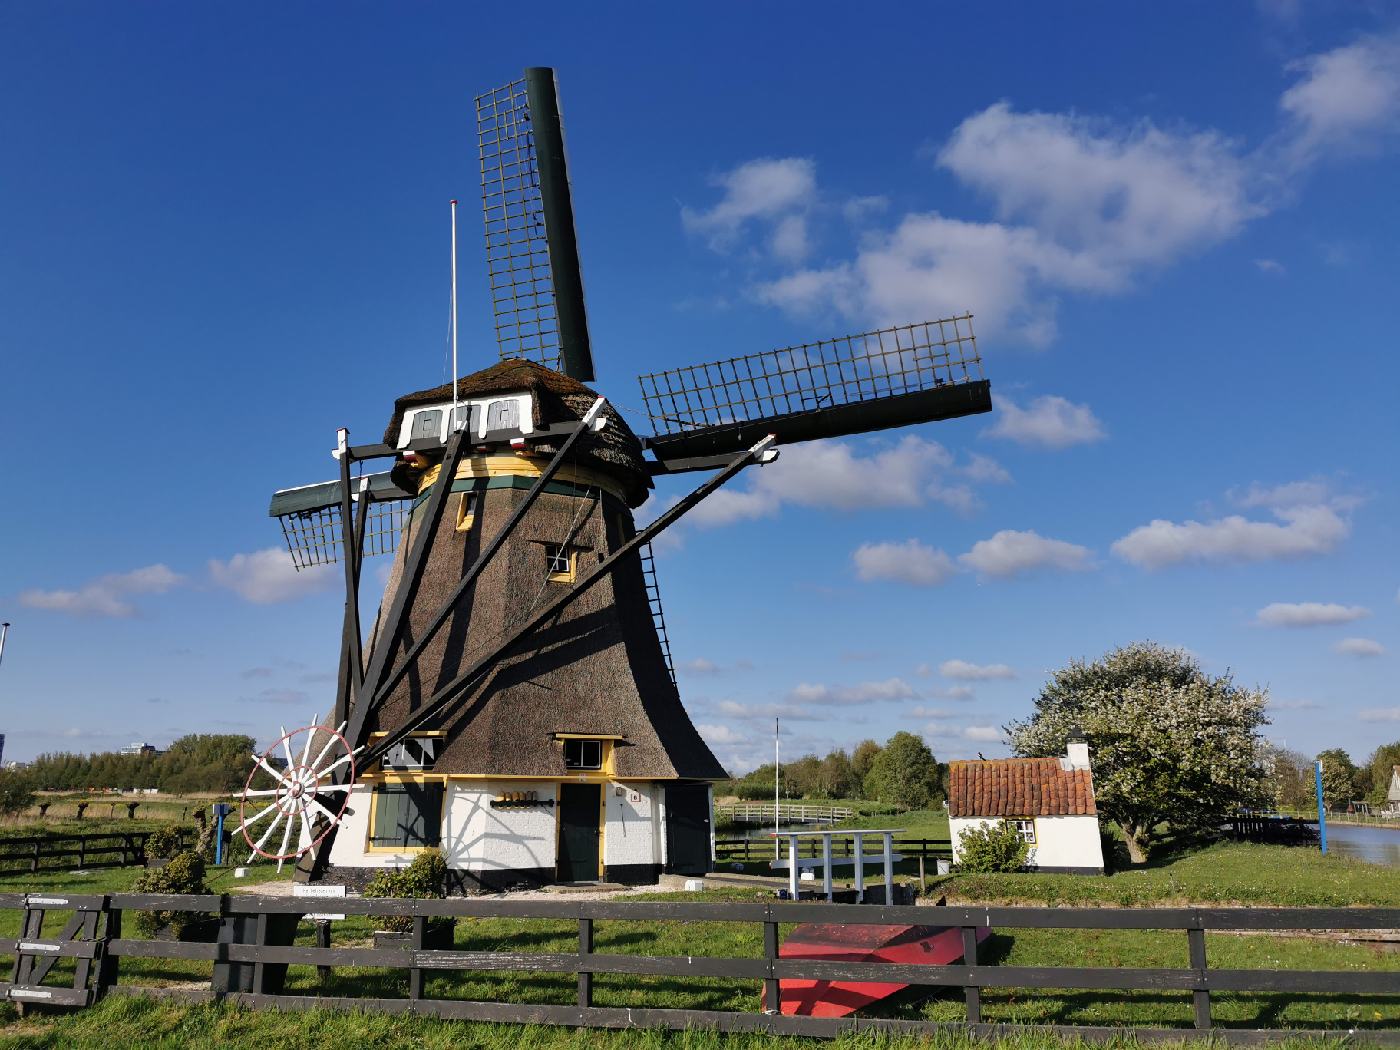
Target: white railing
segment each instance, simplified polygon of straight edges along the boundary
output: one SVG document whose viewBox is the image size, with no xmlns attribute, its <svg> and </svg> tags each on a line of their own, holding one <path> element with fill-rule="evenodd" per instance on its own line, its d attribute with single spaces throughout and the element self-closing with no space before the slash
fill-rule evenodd
<svg viewBox="0 0 1400 1050">
<path fill-rule="evenodd" d="M 790 803 L 784 803 L 777 807 L 776 824 L 832 824 L 853 818 L 855 814 L 854 808 L 844 807 Z M 749 803 L 717 804 L 716 814 L 738 824 L 771 825 L 775 823 L 775 804 Z"/>
</svg>

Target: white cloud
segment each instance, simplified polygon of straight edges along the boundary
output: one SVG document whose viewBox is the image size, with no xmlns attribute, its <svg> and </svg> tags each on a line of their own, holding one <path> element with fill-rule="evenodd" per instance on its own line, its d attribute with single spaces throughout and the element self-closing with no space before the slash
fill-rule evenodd
<svg viewBox="0 0 1400 1050">
<path fill-rule="evenodd" d="M 1339 641 L 1333 645 L 1333 651 L 1339 654 L 1353 656 L 1361 658 L 1376 657 L 1385 653 L 1385 647 L 1380 643 L 1372 639 L 1357 637 L 1350 637 Z"/>
<path fill-rule="evenodd" d="M 712 248 L 721 252 L 733 248 L 743 233 L 754 223 L 771 224 L 770 247 L 779 258 L 790 262 L 800 259 L 807 252 L 807 231 L 802 213 L 816 201 L 815 166 L 809 158 L 762 158 L 745 163 L 711 180 L 724 191 L 719 202 L 707 210 L 682 209 L 682 223 L 688 231 L 705 237 Z"/>
<path fill-rule="evenodd" d="M 787 721 L 821 721 L 827 719 L 827 714 L 811 708 L 790 704 L 756 703 L 742 703 L 732 700 L 723 700 L 713 705 L 714 712 L 725 717 L 743 720 L 770 720 L 778 716 Z"/>
<path fill-rule="evenodd" d="M 52 590 L 32 589 L 21 592 L 18 598 L 22 606 L 82 616 L 124 618 L 136 615 L 137 609 L 128 599 L 134 595 L 164 593 L 185 582 L 186 578 L 162 564 L 154 564 L 125 573 L 104 575 L 85 584 L 76 590 Z"/>
<path fill-rule="evenodd" d="M 1331 625 L 1351 622 L 1370 615 L 1370 610 L 1360 606 L 1345 606 L 1333 603 L 1304 602 L 1300 603 L 1272 603 L 1258 611 L 1256 618 L 1260 624 L 1279 627 L 1305 627 Z"/>
<path fill-rule="evenodd" d="M 747 489 L 721 489 L 690 512 L 687 519 L 703 527 L 723 526 L 739 521 L 775 516 L 784 505 L 851 511 L 873 508 L 922 506 L 932 499 L 965 511 L 977 503 L 972 491 L 948 481 L 950 475 L 972 471 L 985 476 L 990 468 L 975 463 L 959 469 L 952 454 L 940 444 L 909 433 L 892 444 L 863 455 L 851 442 L 833 440 L 783 446 L 779 460 L 752 473 Z"/>
<path fill-rule="evenodd" d="M 339 578 L 334 566 L 324 565 L 297 572 L 288 552 L 279 548 L 268 548 L 254 552 L 236 554 L 226 561 L 210 560 L 208 566 L 211 580 L 217 585 L 233 591 L 246 600 L 256 604 L 274 604 L 293 600 L 332 588 Z"/>
<path fill-rule="evenodd" d="M 722 724 L 702 724 L 696 724 L 696 729 L 707 742 L 712 745 L 729 745 L 746 743 L 750 742 L 750 735 L 741 732 L 728 725 Z"/>
<path fill-rule="evenodd" d="M 1013 669 L 1004 663 L 981 665 L 958 659 L 950 659 L 940 664 L 939 671 L 945 677 L 957 680 L 973 681 L 1000 680 L 1014 679 L 1016 675 Z"/>
<path fill-rule="evenodd" d="M 1294 558 L 1329 553 L 1349 534 L 1349 524 L 1328 506 L 1292 506 L 1273 509 L 1280 522 L 1257 521 L 1234 515 L 1206 522 L 1188 520 L 1180 523 L 1157 519 L 1130 532 L 1112 545 L 1112 550 L 1118 557 L 1143 567 L 1153 569 L 1183 562 L 1243 562 Z"/>
<path fill-rule="evenodd" d="M 917 693 L 907 682 L 897 677 L 880 681 L 868 681 L 851 686 L 835 687 L 824 684 L 800 683 L 789 694 L 789 701 L 800 704 L 840 704 L 882 702 L 917 698 Z"/>
<path fill-rule="evenodd" d="M 997 400 L 997 419 L 993 426 L 986 430 L 986 435 L 1012 440 L 1021 444 L 1057 449 L 1103 440 L 1106 435 L 1101 423 L 1087 405 L 1076 404 L 1058 396 L 1041 396 L 1034 399 L 1027 408 L 1022 408 L 1005 395 Z"/>
<path fill-rule="evenodd" d="M 1284 93 L 1279 104 L 1289 120 L 1287 153 L 1297 165 L 1314 162 L 1326 153 L 1374 148 L 1378 139 L 1400 127 L 1400 34 L 1371 36 L 1321 54 L 1306 57 L 1290 67 L 1301 74 L 1300 80 Z"/>
<path fill-rule="evenodd" d="M 858 578 L 867 582 L 880 580 L 898 582 L 927 587 L 942 584 L 957 571 L 948 554 L 940 549 L 928 547 L 914 538 L 904 542 L 865 543 L 854 551 L 853 558 Z"/>
<path fill-rule="evenodd" d="M 1009 472 L 994 459 L 988 456 L 978 453 L 972 453 L 969 457 L 968 463 L 960 469 L 961 473 L 973 481 L 992 484 L 999 484 L 1010 483 L 1013 479 Z"/>
<path fill-rule="evenodd" d="M 1285 275 L 1287 271 L 1283 264 L 1274 259 L 1266 258 L 1257 258 L 1253 260 L 1255 266 L 1260 272 L 1277 276 L 1281 276 Z"/>
<path fill-rule="evenodd" d="M 1271 709 L 1284 710 L 1317 710 L 1324 706 L 1316 701 L 1306 699 L 1280 700 L 1269 698 L 1268 705 Z"/>
<path fill-rule="evenodd" d="M 681 662 L 677 667 L 684 672 L 699 675 L 711 675 L 719 673 L 722 669 L 719 665 L 705 658 L 697 658 Z"/>
<path fill-rule="evenodd" d="M 963 738 L 971 741 L 990 742 L 998 742 L 1002 739 L 1003 733 L 997 726 L 967 726 L 963 732 Z"/>
<path fill-rule="evenodd" d="M 1315 478 L 1271 485 L 1254 482 L 1244 489 L 1231 488 L 1226 494 L 1227 498 L 1237 506 L 1247 509 L 1262 507 L 1270 509 L 1325 505 L 1338 509 L 1345 509 L 1355 506 L 1358 501 L 1353 497 L 1339 496 L 1334 493 L 1331 485 L 1325 480 Z"/>
<path fill-rule="evenodd" d="M 1033 531 L 1001 530 L 988 539 L 979 541 L 966 553 L 959 556 L 959 562 L 985 576 L 1007 578 L 1038 569 L 1053 568 L 1070 571 L 1081 571 L 1092 567 L 1092 552 L 1087 548 L 1063 541 L 1043 537 Z"/>
<path fill-rule="evenodd" d="M 1371 708 L 1360 711 L 1358 716 L 1361 721 L 1370 723 L 1383 722 L 1400 722 L 1400 706 L 1385 708 Z"/>
</svg>

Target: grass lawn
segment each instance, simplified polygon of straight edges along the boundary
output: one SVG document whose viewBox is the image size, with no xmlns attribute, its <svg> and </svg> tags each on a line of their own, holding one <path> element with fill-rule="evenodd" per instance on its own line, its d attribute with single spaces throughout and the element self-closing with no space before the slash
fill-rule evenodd
<svg viewBox="0 0 1400 1050">
<path fill-rule="evenodd" d="M 332 1013 L 289 1014 L 115 999 L 76 1015 L 19 1019 L 11 1012 L 0 1026 L 0 1043 L 21 1046 L 247 1046 L 314 1045 L 339 1039 L 345 1046 L 611 1047 L 758 1048 L 820 1045 L 800 1040 L 718 1036 L 711 1033 L 600 1033 Z M 1195 901 L 1270 904 L 1400 904 L 1400 878 L 1394 870 L 1288 848 L 1227 844 L 1141 870 L 1098 879 L 1069 876 L 962 876 L 939 880 L 936 890 L 963 901 L 1149 905 Z M 985 963 L 1006 965 L 1186 967 L 1186 935 L 1175 931 L 1014 930 L 996 933 L 982 950 Z M 1190 1028 L 1191 994 L 990 989 L 982 994 L 986 1021 Z M 1400 996 L 1221 994 L 1213 996 L 1213 1017 L 1224 1027 L 1400 1027 Z M 1378 945 L 1309 938 L 1208 933 L 1207 953 L 1212 967 L 1377 971 L 1400 971 L 1400 953 Z M 603 953 L 743 957 L 762 956 L 759 924 L 600 921 L 595 926 L 596 950 Z M 597 975 L 594 984 L 597 1005 L 680 1007 L 756 1012 L 760 1006 L 757 980 Z M 577 992 L 573 974 L 441 971 L 425 980 L 428 997 L 531 1003 L 572 1003 Z M 577 951 L 577 925 L 569 920 L 462 919 L 454 932 L 458 950 Z M 314 967 L 293 965 L 288 972 L 288 992 L 400 997 L 407 993 L 406 971 L 340 967 L 323 986 Z M 964 1017 L 960 991 L 911 990 L 880 1004 L 878 1015 L 958 1022 Z M 123 959 L 121 982 L 138 986 L 207 983 L 211 964 L 193 961 Z M 108 892 L 127 888 L 137 872 L 117 868 L 87 876 L 0 877 L 0 889 Z M 374 920 L 354 916 L 333 926 L 335 946 L 368 945 Z M 760 895 L 753 889 L 722 888 L 695 894 L 650 895 L 640 899 L 751 900 Z M 929 1045 L 912 1040 L 877 1041 L 861 1038 L 834 1045 L 869 1047 Z M 0 913 L 0 938 L 17 934 L 18 912 Z M 216 872 L 209 880 L 217 893 L 235 885 L 228 872 Z M 296 943 L 313 944 L 313 927 L 303 922 Z M 276 878 L 272 864 L 252 869 L 256 879 Z M 1045 1037 L 1027 1037 L 1013 1045 L 1046 1045 Z M 951 1037 L 935 1045 L 964 1046 Z"/>
</svg>

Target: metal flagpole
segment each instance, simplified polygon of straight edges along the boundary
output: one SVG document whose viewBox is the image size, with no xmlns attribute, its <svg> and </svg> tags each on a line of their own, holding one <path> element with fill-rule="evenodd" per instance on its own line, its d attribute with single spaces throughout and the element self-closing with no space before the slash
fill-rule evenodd
<svg viewBox="0 0 1400 1050">
<path fill-rule="evenodd" d="M 452 412 L 449 425 L 449 433 L 457 428 L 458 420 L 458 317 L 457 294 L 457 234 L 456 230 L 457 200 L 453 199 L 450 203 L 451 221 L 451 341 L 452 363 Z"/>
<path fill-rule="evenodd" d="M 779 836 L 780 827 L 779 812 L 780 782 L 779 731 L 780 720 L 775 716 L 775 796 L 774 829 L 775 857 L 781 860 L 781 844 Z"/>
</svg>

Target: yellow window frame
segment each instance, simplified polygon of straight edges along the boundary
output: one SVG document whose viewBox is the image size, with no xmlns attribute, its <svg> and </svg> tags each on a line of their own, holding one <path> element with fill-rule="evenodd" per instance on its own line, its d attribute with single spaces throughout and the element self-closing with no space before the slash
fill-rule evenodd
<svg viewBox="0 0 1400 1050">
<path fill-rule="evenodd" d="M 377 805 L 377 797 L 381 790 L 395 784 L 412 783 L 425 783 L 441 781 L 443 785 L 442 810 L 439 815 L 439 823 L 444 819 L 449 800 L 445 778 L 434 776 L 385 774 L 381 773 L 372 784 L 369 802 L 369 816 L 365 849 L 366 853 L 385 854 L 416 854 L 441 848 L 442 831 L 439 827 L 439 846 L 377 846 L 372 844 L 375 838 Z"/>
<path fill-rule="evenodd" d="M 557 582 L 570 583 L 575 581 L 577 577 L 578 552 L 576 548 L 547 543 L 542 545 L 544 550 L 546 561 L 546 577 L 549 582 Z M 551 571 L 551 569 L 562 556 L 568 569 L 564 571 Z"/>
</svg>

